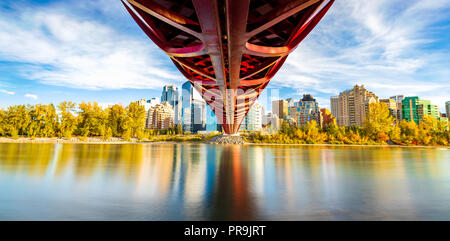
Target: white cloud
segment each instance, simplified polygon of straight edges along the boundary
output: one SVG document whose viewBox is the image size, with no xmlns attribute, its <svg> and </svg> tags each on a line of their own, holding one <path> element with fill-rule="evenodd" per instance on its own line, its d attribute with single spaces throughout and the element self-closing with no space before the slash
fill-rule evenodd
<svg viewBox="0 0 450 241">
<path fill-rule="evenodd" d="M 170 65 L 170 60 L 147 38 L 142 38 L 119 32 L 112 27 L 102 23 L 77 16 L 60 9 L 30 9 L 24 8 L 14 20 L 11 15 L 0 14 L 0 59 L 30 63 L 31 67 L 27 66 L 22 73 L 26 78 L 33 79 L 45 84 L 85 89 L 120 89 L 129 88 L 156 89 L 167 83 L 174 83 L 183 80 L 181 74 Z M 141 31 L 135 24 L 136 31 Z M 109 4 L 120 4 L 119 1 Z"/>
<path fill-rule="evenodd" d="M 38 99 L 38 96 L 33 94 L 28 94 L 28 93 L 24 95 L 24 97 L 36 100 Z"/>
<path fill-rule="evenodd" d="M 447 44 L 442 45 L 444 49 L 428 47 L 439 41 L 443 41 L 439 36 L 438 29 L 430 27 L 443 20 L 448 20 L 450 11 L 450 0 L 407 1 L 399 0 L 380 0 L 374 1 L 342 0 L 336 2 L 322 21 L 289 57 L 283 67 L 271 82 L 272 87 L 288 87 L 295 88 L 297 94 L 312 93 L 328 101 L 320 104 L 325 105 L 329 103 L 329 97 L 349 88 L 356 84 L 363 84 L 382 98 L 397 94 L 417 95 L 424 99 L 433 96 L 441 95 L 441 98 L 433 98 L 442 110 L 444 106 L 444 99 L 450 99 L 450 86 L 448 66 L 450 66 L 450 52 Z M 442 33 L 448 32 L 448 23 L 446 28 Z"/>
<path fill-rule="evenodd" d="M 417 95 L 424 99 L 429 98 L 443 109 L 443 100 L 450 100 L 450 83 L 449 79 L 450 53 L 447 43 L 447 49 L 432 48 L 428 47 L 437 41 L 440 33 L 449 32 L 449 24 L 430 28 L 443 19 L 449 19 L 450 0 L 429 0 L 425 1 L 383 0 L 372 1 L 350 0 L 341 0 L 336 2 L 322 21 L 289 57 L 283 67 L 271 82 L 269 88 L 278 87 L 293 88 L 299 97 L 304 93 L 311 93 L 319 100 L 322 106 L 327 106 L 329 97 L 351 87 L 355 84 L 364 84 L 382 98 L 397 94 Z M 112 89 L 139 88 L 160 89 L 164 84 L 171 83 L 177 84 L 183 80 L 182 76 L 172 65 L 171 61 L 148 39 L 131 19 L 119 1 L 101 0 L 97 1 L 66 1 L 54 4 L 46 8 L 32 8 L 20 5 L 20 11 L 9 14 L 0 13 L 0 60 L 15 61 L 31 63 L 22 73 L 25 77 L 37 80 L 46 84 L 84 89 Z M 74 9 L 83 12 L 95 11 L 95 21 L 79 14 L 75 17 Z M 100 16 L 115 20 L 112 27 L 106 24 Z M 120 31 L 115 28 L 116 25 L 127 26 Z"/>
<path fill-rule="evenodd" d="M 15 92 L 9 91 L 2 89 L 0 89 L 0 93 L 6 94 L 9 95 L 15 95 Z"/>
</svg>

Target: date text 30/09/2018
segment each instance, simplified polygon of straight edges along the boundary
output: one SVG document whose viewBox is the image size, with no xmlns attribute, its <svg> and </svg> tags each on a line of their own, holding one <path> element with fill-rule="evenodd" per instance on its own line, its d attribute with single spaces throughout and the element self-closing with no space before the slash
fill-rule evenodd
<svg viewBox="0 0 450 241">
<path fill-rule="evenodd" d="M 259 236 L 263 236 L 266 226 L 242 226 L 238 225 L 234 226 L 228 226 L 228 230 L 222 230 L 219 228 L 194 227 L 192 224 L 191 227 L 186 227 L 184 234 L 186 236 L 210 236 L 214 239 L 218 234 L 222 234 L 230 236 L 241 236 L 248 237 Z"/>
</svg>

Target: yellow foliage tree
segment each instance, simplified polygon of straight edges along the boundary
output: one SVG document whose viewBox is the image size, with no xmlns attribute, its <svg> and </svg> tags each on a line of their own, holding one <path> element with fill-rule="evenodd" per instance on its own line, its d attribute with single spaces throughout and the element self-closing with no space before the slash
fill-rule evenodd
<svg viewBox="0 0 450 241">
<path fill-rule="evenodd" d="M 368 111 L 366 118 L 364 122 L 364 126 L 366 133 L 370 138 L 375 139 L 381 141 L 386 141 L 390 139 L 387 137 L 387 133 L 389 133 L 392 128 L 394 124 L 394 120 L 390 113 L 388 108 L 385 103 L 370 103 Z M 378 139 L 379 136 L 382 139 Z"/>
</svg>

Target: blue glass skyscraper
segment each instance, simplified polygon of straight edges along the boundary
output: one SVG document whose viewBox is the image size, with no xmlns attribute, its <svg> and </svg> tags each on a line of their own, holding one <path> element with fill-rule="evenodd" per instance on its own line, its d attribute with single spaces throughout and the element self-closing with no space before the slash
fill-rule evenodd
<svg viewBox="0 0 450 241">
<path fill-rule="evenodd" d="M 188 81 L 182 85 L 182 96 L 181 101 L 182 105 L 181 112 L 181 117 L 183 124 L 183 130 L 194 133 L 200 131 L 204 131 L 206 127 L 206 122 L 207 116 L 206 118 L 207 107 L 206 102 L 202 99 L 200 95 L 193 87 L 191 83 Z"/>
<path fill-rule="evenodd" d="M 163 87 L 163 89 L 161 97 L 161 103 L 164 102 L 168 102 L 174 109 L 174 123 L 176 124 L 180 124 L 181 122 L 181 109 L 180 96 L 178 90 L 178 88 L 174 85 L 167 85 Z"/>
<path fill-rule="evenodd" d="M 207 105 L 206 109 L 206 131 L 210 132 L 217 131 L 218 131 L 217 119 L 214 112 L 212 110 L 209 106 L 210 105 Z"/>
</svg>

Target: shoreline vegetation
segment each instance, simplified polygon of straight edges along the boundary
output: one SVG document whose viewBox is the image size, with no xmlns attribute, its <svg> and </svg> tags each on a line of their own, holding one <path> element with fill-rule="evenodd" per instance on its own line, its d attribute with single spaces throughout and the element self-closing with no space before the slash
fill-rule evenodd
<svg viewBox="0 0 450 241">
<path fill-rule="evenodd" d="M 192 143 L 206 143 L 221 133 L 199 134 L 184 133 L 180 124 L 171 128 L 163 130 L 157 130 L 145 129 L 145 108 L 134 102 L 125 107 L 118 104 L 103 108 L 95 102 L 77 104 L 72 102 L 63 101 L 56 108 L 53 104 L 47 105 L 21 105 L 11 106 L 4 110 L 0 110 L 0 143 Z M 244 132 L 241 135 L 246 144 L 291 144 L 310 145 L 314 144 L 327 145 L 396 146 L 435 146 L 448 147 L 450 142 L 450 134 L 448 121 L 441 121 L 425 115 L 418 124 L 404 120 L 396 124 L 385 103 L 372 103 L 369 107 L 366 120 L 363 127 L 354 126 L 348 127 L 339 126 L 334 122 L 320 127 L 314 120 L 301 127 L 283 120 L 277 133 L 267 134 L 272 128 L 268 126 L 260 132 Z"/>
<path fill-rule="evenodd" d="M 161 138 L 153 138 L 149 139 L 145 138 L 143 139 L 131 138 L 127 140 L 123 138 L 119 137 L 113 137 L 109 139 L 106 139 L 102 137 L 90 137 L 84 138 L 83 136 L 79 137 L 75 136 L 69 139 L 62 137 L 36 137 L 38 138 L 22 137 L 15 138 L 7 137 L 0 137 L 0 144 L 3 143 L 65 143 L 84 144 L 82 143 L 91 144 L 113 144 L 148 143 L 200 143 L 208 141 L 213 135 L 207 135 L 203 136 L 199 135 L 184 135 L 182 136 L 172 135 L 170 136 L 161 136 Z"/>
<path fill-rule="evenodd" d="M 127 141 L 122 138 L 114 137 L 108 140 L 101 137 L 90 137 L 86 139 L 82 137 L 73 137 L 69 140 L 62 137 L 41 137 L 37 138 L 21 137 L 14 139 L 10 137 L 0 137 L 0 144 L 7 144 L 11 143 L 24 144 L 31 144 L 29 143 L 38 144 L 215 144 L 208 141 L 214 136 L 202 137 L 197 137 L 195 134 L 189 137 L 187 136 L 172 136 L 173 138 L 166 137 L 161 139 L 155 139 L 151 140 L 147 139 L 140 140 L 136 138 L 133 138 Z M 402 147 L 425 148 L 450 148 L 450 146 L 434 145 L 411 145 L 389 144 L 342 144 L 320 143 L 311 144 L 305 143 L 279 143 L 259 142 L 259 143 L 247 141 L 241 145 L 274 145 L 309 146 L 322 146 L 365 147 Z M 221 145 L 227 145 L 226 143 Z"/>
</svg>

